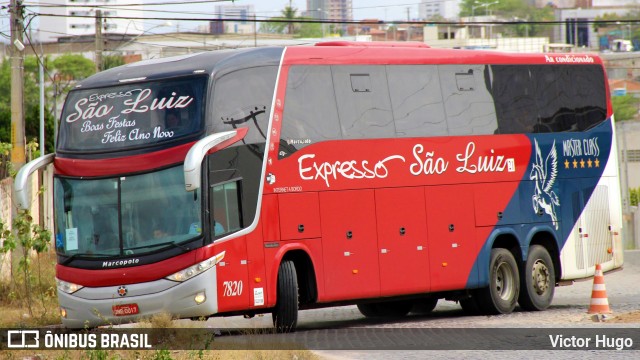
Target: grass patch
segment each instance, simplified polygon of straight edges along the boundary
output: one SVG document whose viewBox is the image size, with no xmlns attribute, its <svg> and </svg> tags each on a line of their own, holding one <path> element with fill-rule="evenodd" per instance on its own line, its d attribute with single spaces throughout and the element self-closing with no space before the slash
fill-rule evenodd
<svg viewBox="0 0 640 360">
<path fill-rule="evenodd" d="M 147 350 L 140 351 L 130 350 L 62 350 L 30 351 L 20 350 L 20 351 L 3 352 L 3 359 L 10 360 L 24 360 L 22 359 L 46 360 L 50 359 L 55 360 L 163 360 L 249 360 L 316 360 L 322 359 L 315 354 L 306 350 L 289 350 L 285 351 L 273 350 L 251 351 L 235 350 L 213 351 L 215 350 L 199 351 L 189 351 Z"/>
<path fill-rule="evenodd" d="M 58 304 L 55 279 L 56 254 L 48 251 L 44 253 L 31 255 L 31 272 L 26 280 L 23 272 L 11 271 L 7 281 L 0 281 L 0 324 L 0 328 L 32 328 L 60 324 L 59 308 Z M 30 285 L 29 292 L 24 291 L 27 280 Z M 25 298 L 29 296 L 29 301 Z M 18 255 L 14 254 L 14 258 Z"/>
</svg>

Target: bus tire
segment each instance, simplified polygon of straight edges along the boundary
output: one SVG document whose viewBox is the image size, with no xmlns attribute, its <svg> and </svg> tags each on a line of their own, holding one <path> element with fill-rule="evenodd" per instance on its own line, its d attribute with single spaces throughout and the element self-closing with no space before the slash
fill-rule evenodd
<svg viewBox="0 0 640 360">
<path fill-rule="evenodd" d="M 363 316 L 370 318 L 380 317 L 380 315 L 377 306 L 379 304 L 373 303 L 364 303 L 360 304 L 357 304 L 357 307 Z"/>
<path fill-rule="evenodd" d="M 272 313 L 273 323 L 277 332 L 294 332 L 296 328 L 298 316 L 298 286 L 296 269 L 293 261 L 288 260 L 281 263 L 278 272 L 277 295 L 276 305 Z"/>
<path fill-rule="evenodd" d="M 432 312 L 435 308 L 437 306 L 438 298 L 426 297 L 428 298 L 422 298 L 414 301 L 413 306 L 410 312 L 417 314 L 428 314 Z"/>
<path fill-rule="evenodd" d="M 519 294 L 520 283 L 518 267 L 515 259 L 511 252 L 506 249 L 500 248 L 493 248 L 491 252 L 489 271 L 489 286 L 478 291 L 478 296 L 477 300 L 481 311 L 486 314 L 506 314 L 511 313 L 514 309 L 518 300 Z"/>
<path fill-rule="evenodd" d="M 530 247 L 529 251 L 521 279 L 521 289 L 518 301 L 522 309 L 530 311 L 540 311 L 549 307 L 553 299 L 555 288 L 555 270 L 553 262 L 548 252 L 543 246 L 538 245 L 534 245 Z"/>
</svg>

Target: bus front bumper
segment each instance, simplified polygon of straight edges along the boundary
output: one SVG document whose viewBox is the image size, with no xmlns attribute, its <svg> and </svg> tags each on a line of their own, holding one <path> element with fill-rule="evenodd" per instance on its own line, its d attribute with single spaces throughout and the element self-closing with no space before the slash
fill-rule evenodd
<svg viewBox="0 0 640 360">
<path fill-rule="evenodd" d="M 175 282 L 165 279 L 144 283 L 121 286 L 116 286 L 93 288 L 85 287 L 72 294 L 66 293 L 58 290 L 58 295 L 63 325 L 68 328 L 91 328 L 103 325 L 116 325 L 138 321 L 142 318 L 151 318 L 154 314 L 167 313 L 174 318 L 191 318 L 212 315 L 218 311 L 217 301 L 216 266 L 184 282 Z"/>
</svg>

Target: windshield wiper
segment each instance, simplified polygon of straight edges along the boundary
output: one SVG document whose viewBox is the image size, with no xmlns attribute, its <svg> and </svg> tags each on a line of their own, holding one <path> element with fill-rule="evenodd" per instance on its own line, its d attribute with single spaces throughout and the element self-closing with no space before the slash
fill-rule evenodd
<svg viewBox="0 0 640 360">
<path fill-rule="evenodd" d="M 112 257 L 114 255 L 97 255 L 87 254 L 78 253 L 68 256 L 62 263 L 61 261 L 60 265 L 66 265 L 76 258 L 79 257 L 89 257 L 93 259 L 100 259 Z"/>
<path fill-rule="evenodd" d="M 165 246 L 176 247 L 181 249 L 185 251 L 187 251 L 191 250 L 190 248 L 172 241 L 168 241 L 170 242 L 166 242 L 160 243 L 147 245 L 138 247 L 128 248 L 125 250 L 136 250 L 148 248 Z"/>
</svg>

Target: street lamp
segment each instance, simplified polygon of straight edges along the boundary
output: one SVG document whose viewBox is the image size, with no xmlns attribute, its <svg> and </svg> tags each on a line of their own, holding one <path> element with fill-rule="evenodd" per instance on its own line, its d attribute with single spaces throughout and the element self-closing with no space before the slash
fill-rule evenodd
<svg viewBox="0 0 640 360">
<path fill-rule="evenodd" d="M 325 25 L 324 21 L 328 16 L 328 12 L 320 8 L 318 8 L 317 11 L 319 14 L 318 18 L 322 21 L 321 25 L 322 31 L 322 38 L 325 38 Z M 322 15 L 326 14 L 327 16 L 327 17 L 326 17 Z"/>
<path fill-rule="evenodd" d="M 472 18 L 475 23 L 475 9 L 479 7 L 485 7 L 485 15 L 489 12 L 488 7 L 499 3 L 499 1 L 497 1 L 490 3 L 483 3 L 479 1 L 477 1 L 473 3 L 472 8 Z M 489 38 L 491 38 L 491 35 L 489 35 Z"/>
</svg>

